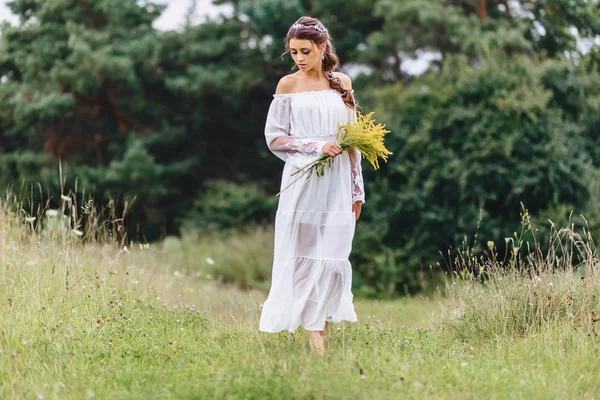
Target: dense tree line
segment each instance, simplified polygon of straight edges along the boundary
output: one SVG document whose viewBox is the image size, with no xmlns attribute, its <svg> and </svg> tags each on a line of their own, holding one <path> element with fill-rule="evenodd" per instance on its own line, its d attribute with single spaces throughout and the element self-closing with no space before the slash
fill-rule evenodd
<svg viewBox="0 0 600 400">
<path fill-rule="evenodd" d="M 233 8 L 233 13 L 176 31 L 159 32 L 151 25 L 165 7 L 150 1 L 120 0 L 12 0 L 6 4 L 20 19 L 18 26 L 2 25 L 0 43 L 0 189 L 20 193 L 23 200 L 53 203 L 60 193 L 57 161 L 61 160 L 66 190 L 91 193 L 99 206 L 111 199 L 129 207 L 127 225 L 131 236 L 154 239 L 165 233 L 177 233 L 182 225 L 203 229 L 226 229 L 243 223 L 268 221 L 273 209 L 281 165 L 266 149 L 262 133 L 266 112 L 278 78 L 290 72 L 292 62 L 283 53 L 283 38 L 291 22 L 303 15 L 316 15 L 329 27 L 345 71 L 353 75 L 358 100 L 392 131 L 387 143 L 395 156 L 377 173 L 366 166 L 367 200 L 355 243 L 356 284 L 378 292 L 414 290 L 417 271 L 439 259 L 439 252 L 458 246 L 466 235 L 473 235 L 480 221 L 479 240 L 501 242 L 518 227 L 522 202 L 534 218 L 563 220 L 571 209 L 586 214 L 592 229 L 600 232 L 600 211 L 596 184 L 600 162 L 600 85 L 598 39 L 600 32 L 600 7 L 597 1 L 473 0 L 218 0 Z M 417 75 L 408 65 L 413 59 L 431 59 L 425 71 Z M 30 191 L 30 185 L 39 183 L 43 191 Z"/>
</svg>

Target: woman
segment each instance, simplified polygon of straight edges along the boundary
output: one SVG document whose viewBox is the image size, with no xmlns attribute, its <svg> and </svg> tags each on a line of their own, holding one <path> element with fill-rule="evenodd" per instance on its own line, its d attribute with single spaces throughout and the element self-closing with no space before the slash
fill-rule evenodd
<svg viewBox="0 0 600 400">
<path fill-rule="evenodd" d="M 267 117 L 265 133 L 267 143 L 271 151 L 285 162 L 281 187 L 286 189 L 281 193 L 275 226 L 275 247 L 271 289 L 262 311 L 259 330 L 267 332 L 293 331 L 301 325 L 307 332 L 310 349 L 322 355 L 324 351 L 324 337 L 331 332 L 331 323 L 344 320 L 353 322 L 357 320 L 352 302 L 351 281 L 352 272 L 349 257 L 356 222 L 360 215 L 364 197 L 360 153 L 356 151 L 343 152 L 336 140 L 338 126 L 349 122 L 355 117 L 355 106 L 350 77 L 334 71 L 340 65 L 327 30 L 318 19 L 303 16 L 288 30 L 286 48 L 299 70 L 282 78 L 279 82 Z M 324 176 L 311 178 L 305 185 L 304 178 L 288 187 L 297 177 L 293 173 L 318 158 L 323 154 L 335 157 L 331 167 L 326 167 Z"/>
</svg>

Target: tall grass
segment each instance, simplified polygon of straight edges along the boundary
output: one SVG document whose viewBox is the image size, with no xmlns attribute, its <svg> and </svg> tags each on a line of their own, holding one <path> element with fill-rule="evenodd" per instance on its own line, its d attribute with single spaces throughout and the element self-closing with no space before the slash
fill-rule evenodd
<svg viewBox="0 0 600 400">
<path fill-rule="evenodd" d="M 476 257 L 470 249 L 465 249 L 456 257 L 448 287 L 448 301 L 455 307 L 456 317 L 448 320 L 445 325 L 457 337 L 468 341 L 503 340 L 512 337 L 524 337 L 540 333 L 546 329 L 554 327 L 567 331 L 579 331 L 594 338 L 598 336 L 597 325 L 600 308 L 600 270 L 594 242 L 585 224 L 577 231 L 573 223 L 564 228 L 556 228 L 550 221 L 550 232 L 547 243 L 539 243 L 529 215 L 525 209 L 522 215 L 522 230 L 517 236 L 506 239 L 504 255 L 500 257 L 493 243 L 488 243 L 489 251 L 485 257 Z M 532 240 L 526 241 L 528 235 Z"/>
<path fill-rule="evenodd" d="M 104 223 L 95 238 L 76 234 L 72 221 L 55 223 L 57 215 L 39 214 L 34 222 L 8 202 L 1 201 L 0 214 L 0 398 L 5 399 L 228 399 L 400 399 L 513 398 L 517 399 L 594 398 L 599 389 L 598 342 L 594 332 L 597 280 L 594 251 L 586 258 L 569 257 L 560 250 L 557 262 L 545 261 L 546 269 L 533 256 L 514 257 L 515 263 L 497 261 L 496 253 L 482 259 L 463 252 L 465 262 L 447 282 L 447 298 L 410 298 L 382 301 L 354 298 L 360 322 L 336 325 L 324 358 L 310 354 L 304 333 L 259 334 L 260 306 L 267 294 L 262 288 L 248 290 L 270 267 L 269 230 L 260 228 L 216 236 L 190 234 L 156 243 L 125 243 L 111 231 L 115 225 Z M 561 245 L 575 252 L 587 236 L 558 230 Z M 239 271 L 246 267 L 250 270 L 246 283 L 238 283 Z M 573 268 L 562 268 L 569 258 Z M 64 219 L 71 218 L 64 208 Z"/>
<path fill-rule="evenodd" d="M 270 281 L 273 252 L 273 228 L 256 225 L 251 225 L 244 228 L 232 229 L 220 232 L 211 231 L 204 233 L 194 230 L 185 230 L 180 239 L 176 238 L 170 238 L 162 243 L 162 247 L 166 250 L 164 254 L 168 256 L 171 263 L 193 266 L 191 271 L 198 276 L 203 276 L 207 279 L 235 285 L 243 289 L 255 288 L 268 289 Z"/>
</svg>

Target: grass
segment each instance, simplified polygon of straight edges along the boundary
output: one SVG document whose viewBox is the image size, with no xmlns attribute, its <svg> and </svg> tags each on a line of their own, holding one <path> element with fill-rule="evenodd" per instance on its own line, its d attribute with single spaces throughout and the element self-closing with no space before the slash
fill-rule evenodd
<svg viewBox="0 0 600 400">
<path fill-rule="evenodd" d="M 29 225 L 0 206 L 0 399 L 348 399 L 578 399 L 595 398 L 600 391 L 599 345 L 593 315 L 600 309 L 597 296 L 600 280 L 592 256 L 580 274 L 556 269 L 537 271 L 537 275 L 494 271 L 485 276 L 473 268 L 460 270 L 444 290 L 446 296 L 416 297 L 384 301 L 355 298 L 359 323 L 335 325 L 324 358 L 309 353 L 304 332 L 272 334 L 258 333 L 259 305 L 265 300 L 265 289 L 245 290 L 231 284 L 219 274 L 219 267 L 248 259 L 243 252 L 253 253 L 256 266 L 268 259 L 269 248 L 260 248 L 269 232 L 261 229 L 222 237 L 188 237 L 147 245 L 134 244 L 125 249 L 117 244 L 82 243 L 77 234 L 32 234 Z M 556 300 L 548 301 L 548 290 Z M 230 254 L 234 244 L 237 255 Z"/>
</svg>

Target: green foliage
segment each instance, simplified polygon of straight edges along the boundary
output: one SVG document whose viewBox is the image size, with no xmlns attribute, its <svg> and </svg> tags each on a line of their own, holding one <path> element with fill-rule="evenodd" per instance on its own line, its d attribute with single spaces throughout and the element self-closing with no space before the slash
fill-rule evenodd
<svg viewBox="0 0 600 400">
<path fill-rule="evenodd" d="M 571 52 L 577 48 L 578 40 L 593 38 L 600 34 L 600 4 L 596 1 L 580 1 L 574 2 L 566 0 L 556 0 L 544 2 L 529 0 L 522 0 L 520 6 L 525 12 L 531 22 L 530 28 L 526 35 L 533 42 L 536 50 L 547 54 L 553 57 L 558 56 L 564 52 Z M 534 21 L 539 25 L 533 26 Z"/>
<path fill-rule="evenodd" d="M 248 224 L 242 228 L 219 231 L 203 231 L 196 229 L 185 229 L 180 239 L 168 239 L 164 249 L 170 263 L 183 266 L 190 273 L 201 277 L 207 280 L 233 285 L 242 289 L 256 289 L 269 290 L 273 256 L 273 230 L 271 226 L 267 228 L 255 225 Z"/>
<path fill-rule="evenodd" d="M 597 1 L 576 2 L 565 0 L 542 2 L 525 0 L 516 2 L 498 1 L 452 1 L 436 0 L 432 1 L 416 0 L 397 1 L 393 0 L 380 0 L 375 3 L 373 14 L 383 20 L 382 26 L 370 34 L 364 50 L 357 54 L 358 59 L 372 67 L 368 79 L 362 80 L 366 85 L 375 83 L 382 84 L 411 80 L 414 76 L 402 63 L 429 56 L 433 59 L 428 68 L 430 72 L 437 73 L 448 61 L 458 59 L 474 66 L 479 65 L 481 58 L 492 52 L 502 51 L 507 55 L 523 54 L 522 55 L 560 58 L 565 54 L 577 58 L 584 46 L 598 49 L 593 43 L 600 31 L 600 15 Z M 479 7 L 485 3 L 485 10 Z"/>
<path fill-rule="evenodd" d="M 216 181 L 207 186 L 204 194 L 194 201 L 194 208 L 182 224 L 188 228 L 204 230 L 216 230 L 240 227 L 249 224 L 258 224 L 273 220 L 278 199 L 274 195 L 267 194 L 257 183 L 237 184 L 226 181 Z"/>
<path fill-rule="evenodd" d="M 250 177 L 258 176 L 251 167 L 256 161 L 255 155 L 264 144 L 262 137 L 248 134 L 248 126 L 261 126 L 264 118 L 260 109 L 240 119 L 262 78 L 252 71 L 259 58 L 241 43 L 246 24 L 238 20 L 205 23 L 181 32 L 158 32 L 150 25 L 165 7 L 149 2 L 140 3 L 133 0 L 108 0 L 77 3 L 66 0 L 50 1 L 13 1 L 8 4 L 23 20 L 20 26 L 4 26 L 0 42 L 0 75 L 4 76 L 4 83 L 0 87 L 0 98 L 6 103 L 0 116 L 0 149 L 7 152 L 5 166 L 0 181 L 1 189 L 20 184 L 40 184 L 54 196 L 59 194 L 58 158 L 62 160 L 68 190 L 93 192 L 99 204 L 115 200 L 121 208 L 128 207 L 126 223 L 133 237 L 156 238 L 163 233 L 177 231 L 176 220 L 187 213 L 204 180 L 210 178 L 242 178 L 240 171 L 247 171 Z M 38 164 L 46 180 L 33 168 L 23 171 L 24 152 L 41 155 Z M 228 163 L 223 163 L 222 154 L 228 154 Z M 54 156 L 54 164 L 46 155 Z"/>
<path fill-rule="evenodd" d="M 394 86 L 380 92 L 380 115 L 392 132 L 387 143 L 394 155 L 380 173 L 369 173 L 369 206 L 364 208 L 367 225 L 359 236 L 369 241 L 367 253 L 359 253 L 358 274 L 367 268 L 370 285 L 400 290 L 406 276 L 415 276 L 418 267 L 435 263 L 437 254 L 461 243 L 465 234 L 471 236 L 477 231 L 481 213 L 480 240 L 501 242 L 517 228 L 520 202 L 534 215 L 561 204 L 582 208 L 589 197 L 589 181 L 593 168 L 585 149 L 586 141 L 581 128 L 565 118 L 561 109 L 551 104 L 553 93 L 542 84 L 544 70 L 527 59 L 504 60 L 501 64 L 497 58 L 483 61 L 480 68 L 462 67 L 459 72 L 445 72 L 436 76 L 426 76 L 414 82 L 410 87 Z M 390 266 L 401 266 L 410 272 L 390 272 Z"/>
</svg>

